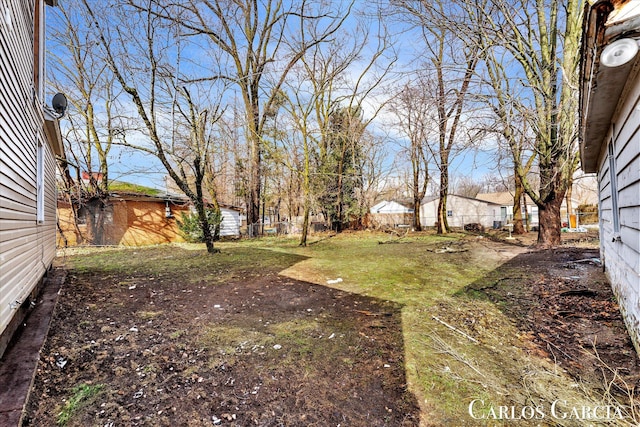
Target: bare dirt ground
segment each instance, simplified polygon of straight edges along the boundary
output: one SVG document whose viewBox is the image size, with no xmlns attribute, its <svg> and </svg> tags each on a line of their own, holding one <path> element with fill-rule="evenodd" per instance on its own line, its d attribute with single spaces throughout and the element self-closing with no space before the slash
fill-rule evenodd
<svg viewBox="0 0 640 427">
<path fill-rule="evenodd" d="M 232 272 L 225 281 L 212 286 L 210 277 L 200 271 L 201 279 L 194 278 L 194 272 L 170 277 L 146 272 L 71 270 L 63 287 L 27 408 L 24 425 L 37 426 L 53 425 L 78 384 L 100 385 L 100 392 L 82 403 L 66 425 L 232 426 L 418 426 L 421 412 L 415 397 L 407 390 L 400 305 L 280 276 L 278 272 L 298 261 L 289 258 L 270 267 L 255 266 Z M 566 245 L 552 250 L 540 251 L 525 248 L 532 242 L 530 236 L 515 241 L 522 253 L 467 288 L 465 295 L 490 299 L 517 324 L 528 352 L 534 357 L 550 359 L 577 379 L 593 384 L 606 384 L 603 378 L 612 380 L 611 393 L 621 397 L 640 388 L 640 365 L 621 318 L 618 307 L 598 261 L 597 240 L 592 236 L 579 235 L 566 238 Z M 477 325 L 461 311 L 457 323 L 472 333 Z M 166 253 L 155 258 L 172 257 L 178 248 L 153 248 Z"/>
<path fill-rule="evenodd" d="M 599 388 L 598 394 L 632 406 L 634 410 L 638 409 L 635 396 L 640 389 L 640 361 L 626 330 L 618 305 L 600 263 L 597 232 L 563 235 L 563 246 L 548 250 L 530 250 L 517 256 L 468 288 L 469 292 L 480 291 L 498 306 L 515 321 L 530 354 L 549 359 L 565 370 L 580 383 Z M 530 246 L 534 241 L 531 235 L 516 238 L 515 244 Z"/>
<path fill-rule="evenodd" d="M 563 246 L 551 250 L 531 252 L 521 255 L 494 273 L 502 276 L 497 286 L 485 290 L 491 299 L 501 303 L 505 311 L 513 315 L 522 329 L 531 335 L 532 339 L 542 351 L 543 355 L 551 358 L 577 378 L 602 379 L 602 374 L 611 379 L 613 370 L 628 386 L 624 393 L 640 388 L 640 361 L 627 332 L 616 301 L 601 265 L 596 233 L 585 234 L 581 233 L 564 235 Z M 519 268 L 525 267 L 529 286 L 517 286 L 514 279 L 504 274 L 515 265 Z"/>
<path fill-rule="evenodd" d="M 193 275 L 182 277 L 150 277 L 146 272 L 102 274 L 71 272 L 63 287 L 39 367 L 24 425 L 43 426 L 54 425 L 64 403 L 70 401 L 70 389 L 79 384 L 103 385 L 101 391 L 72 417 L 68 425 L 87 426 L 209 426 L 218 424 L 241 426 L 350 426 L 417 425 L 418 409 L 415 399 L 406 389 L 399 306 L 390 303 L 285 278 L 276 274 L 284 266 L 275 264 L 271 269 L 236 271 L 231 280 L 213 286 L 205 280 L 193 280 Z M 177 248 L 153 249 L 170 252 Z"/>
</svg>

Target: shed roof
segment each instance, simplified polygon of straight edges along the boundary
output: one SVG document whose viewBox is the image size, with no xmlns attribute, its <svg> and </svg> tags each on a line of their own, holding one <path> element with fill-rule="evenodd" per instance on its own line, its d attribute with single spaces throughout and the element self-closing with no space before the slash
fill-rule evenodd
<svg viewBox="0 0 640 427">
<path fill-rule="evenodd" d="M 390 209 L 396 209 L 406 213 L 412 213 L 413 209 L 405 203 L 394 200 L 382 200 L 370 208 L 371 213 L 378 213 L 382 210 L 383 211 L 387 211 Z"/>
</svg>

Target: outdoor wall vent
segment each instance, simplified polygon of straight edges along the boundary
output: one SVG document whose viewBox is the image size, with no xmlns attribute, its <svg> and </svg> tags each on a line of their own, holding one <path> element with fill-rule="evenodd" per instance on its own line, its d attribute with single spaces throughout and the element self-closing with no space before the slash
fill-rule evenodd
<svg viewBox="0 0 640 427">
<path fill-rule="evenodd" d="M 638 51 L 638 43 L 635 39 L 626 38 L 615 41 L 604 48 L 600 57 L 602 65 L 611 68 L 617 67 L 625 64 L 634 58 Z"/>
</svg>

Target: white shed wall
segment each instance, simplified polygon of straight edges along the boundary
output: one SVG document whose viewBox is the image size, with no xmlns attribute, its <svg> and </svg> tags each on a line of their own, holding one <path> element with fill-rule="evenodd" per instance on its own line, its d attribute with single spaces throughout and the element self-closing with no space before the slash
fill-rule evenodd
<svg viewBox="0 0 640 427">
<path fill-rule="evenodd" d="M 220 236 L 225 237 L 231 237 L 240 235 L 240 213 L 235 210 L 221 207 L 221 211 L 222 215 L 222 220 L 220 228 Z"/>
</svg>

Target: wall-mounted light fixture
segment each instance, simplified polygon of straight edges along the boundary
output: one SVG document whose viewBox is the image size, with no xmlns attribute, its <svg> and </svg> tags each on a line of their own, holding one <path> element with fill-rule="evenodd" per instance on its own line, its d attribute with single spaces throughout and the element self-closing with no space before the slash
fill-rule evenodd
<svg viewBox="0 0 640 427">
<path fill-rule="evenodd" d="M 605 47 L 602 52 L 600 59 L 603 66 L 611 68 L 617 67 L 625 64 L 634 58 L 638 51 L 638 42 L 634 39 L 624 38 L 615 41 Z"/>
</svg>

